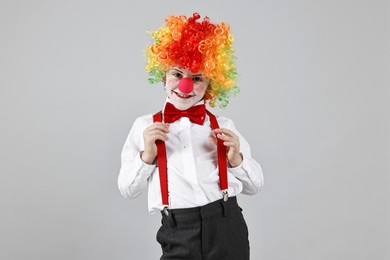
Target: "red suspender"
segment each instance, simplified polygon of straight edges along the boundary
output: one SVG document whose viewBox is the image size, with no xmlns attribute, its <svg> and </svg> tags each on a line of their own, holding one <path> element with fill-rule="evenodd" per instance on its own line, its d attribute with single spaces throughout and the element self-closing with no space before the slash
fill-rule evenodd
<svg viewBox="0 0 390 260">
<path fill-rule="evenodd" d="M 169 206 L 168 193 L 168 175 L 167 168 L 166 147 L 164 142 L 160 140 L 156 140 L 157 150 L 157 159 L 159 171 L 160 185 L 161 192 L 162 198 L 162 202 L 164 206 Z M 227 200 L 227 191 L 228 187 L 227 170 L 226 146 L 224 146 L 223 141 L 217 138 L 217 147 L 218 163 L 220 184 L 220 188 L 223 192 L 223 196 L 225 201 Z M 211 128 L 214 130 L 220 127 L 219 126 L 216 117 L 212 113 L 207 110 L 206 112 L 210 119 Z M 153 122 L 162 122 L 162 112 L 160 111 L 153 116 Z"/>
<path fill-rule="evenodd" d="M 168 206 L 169 205 L 168 196 L 168 185 L 167 166 L 166 149 L 165 142 L 164 142 L 160 140 L 156 140 L 157 152 L 158 156 L 157 156 L 159 172 L 160 184 L 161 193 L 162 197 L 162 202 L 164 206 Z M 153 121 L 156 122 L 162 122 L 162 112 L 160 111 L 153 116 Z"/>
<path fill-rule="evenodd" d="M 223 191 L 228 189 L 227 172 L 226 146 L 224 145 L 222 140 L 218 139 L 217 140 L 217 145 L 218 165 L 219 169 L 220 189 Z M 219 128 L 219 126 L 216 118 L 214 114 L 213 114 L 207 110 L 206 111 L 210 119 L 211 128 L 214 130 Z"/>
</svg>

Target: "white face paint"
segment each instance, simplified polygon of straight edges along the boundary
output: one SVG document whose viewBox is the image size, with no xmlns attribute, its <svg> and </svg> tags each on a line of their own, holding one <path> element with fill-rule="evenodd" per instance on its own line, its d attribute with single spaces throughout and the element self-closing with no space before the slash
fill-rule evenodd
<svg viewBox="0 0 390 260">
<path fill-rule="evenodd" d="M 176 108 L 180 110 L 184 110 L 188 109 L 202 100 L 209 84 L 209 80 L 203 76 L 201 72 L 197 73 L 193 73 L 188 69 L 176 67 L 172 67 L 166 74 L 166 92 L 170 100 Z M 178 87 L 179 81 L 183 78 L 188 78 L 192 80 L 194 84 L 194 89 L 189 93 L 185 94 L 180 91 Z"/>
</svg>

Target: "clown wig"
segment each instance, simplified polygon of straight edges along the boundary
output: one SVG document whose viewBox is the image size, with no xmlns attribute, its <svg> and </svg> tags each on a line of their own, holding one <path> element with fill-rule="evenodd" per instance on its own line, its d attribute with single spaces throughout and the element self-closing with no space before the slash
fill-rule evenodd
<svg viewBox="0 0 390 260">
<path fill-rule="evenodd" d="M 199 13 L 194 13 L 192 17 L 180 16 L 170 16 L 165 19 L 166 25 L 161 26 L 158 30 L 151 33 L 153 40 L 153 44 L 146 50 L 147 60 L 146 71 L 150 74 L 149 83 L 156 83 L 164 80 L 166 72 L 173 66 L 177 66 L 189 69 L 194 73 L 201 71 L 210 81 L 210 85 L 207 90 L 205 96 L 205 100 L 209 101 L 209 105 L 213 107 L 217 104 L 221 107 L 226 107 L 230 96 L 238 93 L 239 89 L 236 83 L 237 74 L 235 60 L 234 51 L 232 45 L 234 38 L 230 31 L 229 25 L 225 23 L 213 24 L 207 16 L 202 21 L 198 21 L 200 17 Z"/>
</svg>

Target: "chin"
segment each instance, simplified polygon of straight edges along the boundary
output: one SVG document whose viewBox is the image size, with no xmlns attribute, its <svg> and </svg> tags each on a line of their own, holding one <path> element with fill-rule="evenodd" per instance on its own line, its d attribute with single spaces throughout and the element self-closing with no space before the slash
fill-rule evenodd
<svg viewBox="0 0 390 260">
<path fill-rule="evenodd" d="M 179 105 L 176 101 L 176 103 L 173 103 L 176 108 L 180 110 L 186 110 L 192 107 L 194 104 L 180 104 L 179 102 Z"/>
<path fill-rule="evenodd" d="M 171 101 L 176 108 L 180 110 L 186 110 L 190 108 L 196 104 L 198 102 L 183 102 L 179 100 L 172 100 L 171 98 Z"/>
</svg>

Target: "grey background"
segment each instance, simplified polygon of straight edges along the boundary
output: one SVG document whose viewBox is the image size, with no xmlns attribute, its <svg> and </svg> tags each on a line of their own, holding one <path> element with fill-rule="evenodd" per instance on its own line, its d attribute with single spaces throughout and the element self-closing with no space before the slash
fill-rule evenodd
<svg viewBox="0 0 390 260">
<path fill-rule="evenodd" d="M 216 22 L 223 20 L 230 23 L 236 38 L 235 45 L 238 61 L 240 93 L 225 110 L 214 109 L 215 113 L 228 116 L 233 119 L 241 132 L 251 144 L 253 155 L 264 167 L 265 185 L 261 193 L 252 197 L 239 196 L 250 230 L 252 259 L 276 260 L 349 259 L 369 259 L 384 260 L 390 258 L 389 152 L 390 14 L 389 1 L 302 1 L 86 1 L 8 1 L 0 0 L 0 159 L 0 259 L 68 259 L 74 260 L 97 259 L 158 259 L 161 251 L 154 237 L 159 224 L 159 216 L 147 214 L 146 194 L 134 200 L 123 199 L 116 188 L 122 146 L 135 118 L 161 109 L 165 96 L 162 87 L 147 85 L 143 49 L 151 42 L 145 31 L 159 28 L 165 16 L 172 14 L 191 15 L 195 10 Z"/>
</svg>

